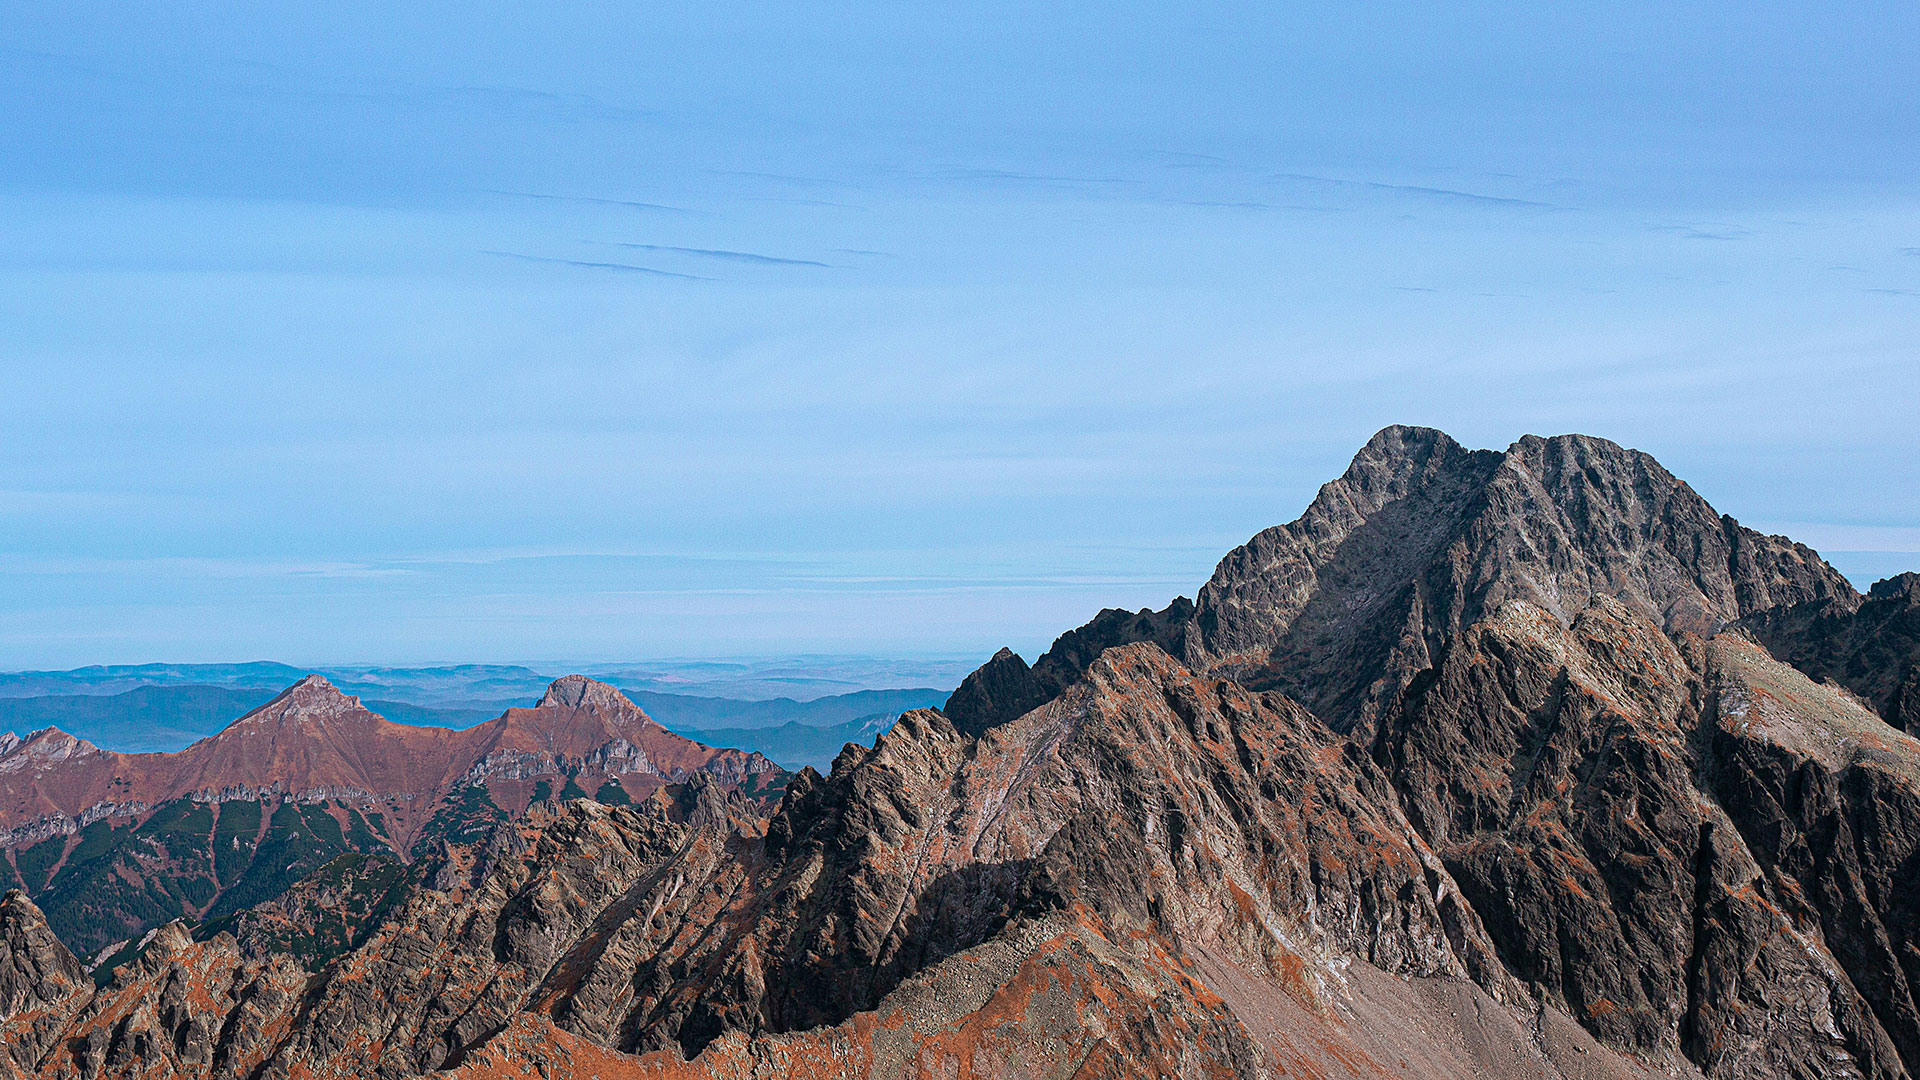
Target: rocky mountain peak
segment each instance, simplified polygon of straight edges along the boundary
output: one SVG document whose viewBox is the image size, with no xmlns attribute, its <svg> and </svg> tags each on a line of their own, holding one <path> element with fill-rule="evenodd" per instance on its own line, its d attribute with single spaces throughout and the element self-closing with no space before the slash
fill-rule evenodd
<svg viewBox="0 0 1920 1080">
<path fill-rule="evenodd" d="M 295 725 L 336 718 L 366 711 L 359 698 L 342 693 L 320 674 L 310 674 L 287 688 L 274 698 L 236 721 L 232 727 L 249 724 Z"/>
<path fill-rule="evenodd" d="M 1322 494 L 1338 484 L 1338 494 L 1352 501 L 1354 510 L 1362 514 L 1370 513 L 1391 500 L 1402 497 L 1415 486 L 1432 483 L 1438 476 L 1485 464 L 1490 455 L 1487 451 L 1470 451 L 1441 430 L 1416 426 L 1392 425 L 1376 433 L 1355 456 L 1340 478 L 1322 489 Z"/>
<path fill-rule="evenodd" d="M 9 733 L 0 736 L 0 771 L 10 771 L 32 767 L 43 767 L 67 760 L 102 753 L 94 744 L 53 727 L 33 731 L 23 739 Z"/>
<path fill-rule="evenodd" d="M 1026 662 L 1009 648 L 1002 647 L 989 661 L 967 677 L 946 702 L 942 711 L 958 730 L 976 737 L 992 727 L 1015 718 L 1045 701 L 1047 697 L 1037 685 Z"/>
<path fill-rule="evenodd" d="M 571 674 L 552 682 L 537 704 L 536 708 L 595 708 L 603 710 L 638 709 L 621 691 L 612 685 L 592 679 L 580 674 Z"/>
<path fill-rule="evenodd" d="M 1380 431 L 1295 522 L 1265 530 L 1224 558 L 1200 595 L 1184 654 L 1190 662 L 1288 692 L 1341 728 L 1369 725 L 1414 674 L 1430 666 L 1447 636 L 1516 600 L 1533 605 L 1566 624 L 1600 599 L 1624 603 L 1668 630 L 1711 633 L 1751 612 L 1812 599 L 1857 604 L 1852 586 L 1811 550 L 1780 537 L 1763 536 L 1723 516 L 1649 455 L 1604 439 L 1581 435 L 1523 436 L 1504 452 L 1470 451 L 1431 429 L 1395 427 Z"/>
<path fill-rule="evenodd" d="M 1193 604 L 1179 599 L 1160 612 L 1107 611 L 1063 637 L 1025 673 L 1016 657 L 995 657 L 957 692 L 946 712 L 964 730 L 983 730 L 1059 695 L 1105 647 L 1150 640 L 1198 670 L 1233 677 L 1254 688 L 1282 690 L 1343 731 L 1368 727 L 1418 672 L 1433 667 L 1447 638 L 1513 601 L 1531 604 L 1566 625 L 1594 602 L 1622 602 L 1671 632 L 1713 633 L 1748 614 L 1812 602 L 1852 611 L 1862 600 L 1848 581 L 1806 546 L 1755 532 L 1720 514 L 1649 455 L 1591 435 L 1524 436 L 1504 451 L 1470 450 L 1436 429 L 1394 425 L 1377 432 L 1295 521 L 1265 529 L 1223 558 Z"/>
<path fill-rule="evenodd" d="M 174 920 L 154 930 L 148 940 L 148 949 L 156 956 L 168 958 L 184 953 L 192 949 L 194 943 L 191 931 L 182 920 Z"/>
</svg>

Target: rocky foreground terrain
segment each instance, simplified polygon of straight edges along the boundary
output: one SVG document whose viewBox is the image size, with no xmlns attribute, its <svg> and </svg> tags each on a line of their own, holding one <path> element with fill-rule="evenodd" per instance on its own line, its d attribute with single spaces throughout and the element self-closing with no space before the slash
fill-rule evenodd
<svg viewBox="0 0 1920 1080">
<path fill-rule="evenodd" d="M 219 759 L 221 785 L 254 785 L 252 800 L 220 804 L 209 831 L 113 848 L 175 868 L 205 848 L 215 891 L 227 805 L 322 807 L 345 834 L 352 786 L 372 844 L 261 887 L 257 902 L 187 909 L 89 970 L 87 923 L 61 925 L 20 890 L 0 902 L 0 1073 L 45 1077 L 1904 1077 L 1920 1066 L 1920 744 L 1911 735 L 1915 701 L 1915 580 L 1894 579 L 1863 597 L 1811 550 L 1721 516 L 1645 454 L 1577 435 L 1471 452 L 1437 431 L 1391 428 L 1377 435 L 1295 523 L 1273 527 L 1225 557 L 1197 597 L 1159 611 L 1104 612 L 1032 663 L 999 653 L 939 709 L 908 712 L 870 747 L 850 744 L 825 774 L 787 781 L 776 807 L 750 761 L 678 760 L 623 799 L 516 795 L 505 810 L 436 828 L 461 800 L 518 771 L 521 778 L 633 775 L 582 763 L 600 750 L 540 750 L 541 715 L 496 720 L 498 741 L 458 759 L 464 772 L 380 757 L 377 727 L 346 728 L 331 742 L 360 778 L 260 750 Z M 99 753 L 43 737 L 0 758 L 6 828 L 56 818 L 76 823 L 43 881 L 61 879 L 99 803 L 197 806 L 226 790 L 189 769 L 122 782 L 111 763 L 71 793 L 47 777 Z M 545 716 L 621 712 L 612 688 L 563 680 Z M 301 722 L 326 690 L 312 683 L 236 727 Z M 434 813 L 401 813 L 400 791 L 436 792 Z"/>
</svg>

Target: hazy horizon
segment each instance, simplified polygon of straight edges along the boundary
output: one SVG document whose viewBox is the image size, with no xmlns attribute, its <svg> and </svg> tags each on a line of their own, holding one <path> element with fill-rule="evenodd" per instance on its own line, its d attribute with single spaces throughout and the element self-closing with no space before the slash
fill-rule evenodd
<svg viewBox="0 0 1920 1080">
<path fill-rule="evenodd" d="M 88 668 L 226 666 L 266 663 L 312 672 L 332 670 L 372 671 L 381 669 L 440 670 L 466 666 L 519 667 L 551 676 L 629 666 L 747 665 L 785 663 L 812 675 L 826 677 L 845 661 L 891 662 L 909 670 L 951 672 L 945 681 L 956 682 L 1000 647 L 1011 648 L 1030 662 L 1046 651 L 1059 635 L 1098 612 L 1097 608 L 1086 610 L 1076 622 L 1039 635 L 1010 636 L 995 646 L 971 649 L 931 649 L 800 654 L 785 652 L 629 656 L 609 655 L 567 658 L 508 656 L 485 659 L 427 655 L 395 659 L 352 657 L 290 659 L 268 656 L 143 656 L 127 659 L 98 659 L 59 666 L 0 666 L 0 675 L 63 674 Z M 1908 571 L 1920 571 L 1920 554 L 1897 550 L 1837 550 L 1820 552 L 1863 593 L 1875 582 Z M 1128 609 L 1160 608 L 1177 595 L 1191 599 L 1197 587 Z M 1870 541 L 1880 530 L 1837 529 L 1834 534 Z M 862 685 L 892 687 L 909 685 L 910 681 L 865 680 Z M 928 685 L 943 684 L 929 675 Z"/>
</svg>

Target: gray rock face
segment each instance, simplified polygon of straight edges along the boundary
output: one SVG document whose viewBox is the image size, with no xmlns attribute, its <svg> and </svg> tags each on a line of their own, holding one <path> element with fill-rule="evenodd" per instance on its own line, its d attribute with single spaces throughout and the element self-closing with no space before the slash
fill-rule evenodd
<svg viewBox="0 0 1920 1080">
<path fill-rule="evenodd" d="M 1587 436 L 1525 437 L 1504 452 L 1470 451 L 1435 429 L 1390 427 L 1373 436 L 1340 478 L 1325 485 L 1300 519 L 1263 531 L 1223 558 L 1195 601 L 1128 618 L 1111 611 L 1061 638 L 1049 653 L 1055 675 L 1035 681 L 1035 694 L 1056 695 L 1100 648 L 1150 639 L 1198 670 L 1228 675 L 1250 686 L 1283 690 L 1337 728 L 1363 739 L 1417 673 L 1433 668 L 1446 641 L 1512 600 L 1526 601 L 1566 624 L 1597 600 L 1613 600 L 1641 612 L 1667 632 L 1711 633 L 1744 616 L 1783 605 L 1819 603 L 1850 611 L 1860 599 L 1849 583 L 1804 545 L 1756 533 L 1723 516 L 1646 454 Z"/>
<path fill-rule="evenodd" d="M 1798 757 L 1766 801 L 1745 792 L 1756 780 L 1726 765 L 1762 753 L 1739 734 L 1715 734 L 1716 687 L 1734 644 L 1701 641 L 1733 622 L 1816 674 L 1843 674 L 1899 723 L 1912 670 L 1911 587 L 1886 582 L 1865 602 L 1808 548 L 1740 528 L 1645 455 L 1591 438 L 1523 439 L 1503 454 L 1466 450 L 1436 431 L 1392 428 L 1379 434 L 1297 522 L 1265 531 L 1222 561 L 1175 641 L 1198 668 L 1286 693 L 1364 746 L 1387 772 L 1416 831 L 1439 853 L 1485 923 L 1507 970 L 1612 1044 L 1697 1063 L 1713 1075 L 1768 1075 L 1757 1063 L 1827 1075 L 1900 1075 L 1915 1062 L 1907 970 L 1895 961 L 1915 919 L 1891 893 L 1857 884 L 1873 874 L 1833 854 L 1820 872 L 1796 846 L 1783 866 L 1770 843 L 1750 848 L 1747 833 L 1777 838 L 1793 816 L 1775 806 L 1811 794 L 1796 783 L 1842 784 L 1830 765 Z M 1906 774 L 1855 767 L 1859 798 L 1831 796 L 1821 814 L 1793 825 L 1811 837 L 1851 833 L 1848 817 L 1866 814 L 1899 863 Z M 1783 668 L 1761 680 L 1774 689 L 1799 677 Z M 1803 928 L 1853 914 L 1811 937 Z M 1904 743 L 1884 751 L 1898 763 L 1909 753 Z"/>
<path fill-rule="evenodd" d="M 1225 558 L 1199 596 L 1188 661 L 1284 690 L 1340 729 L 1369 729 L 1416 673 L 1433 667 L 1444 642 L 1511 601 L 1526 601 L 1566 625 L 1597 600 L 1614 600 L 1642 613 L 1664 630 L 1711 633 L 1742 616 L 1783 603 L 1828 599 L 1850 604 L 1856 595 L 1845 579 L 1804 546 L 1753 532 L 1720 515 L 1649 456 L 1589 437 L 1524 438 L 1502 453 L 1464 450 L 1443 434 L 1425 429 L 1389 428 L 1374 437 L 1342 478 L 1327 485 L 1299 521 L 1268 530 Z"/>
<path fill-rule="evenodd" d="M 1849 695 L 1810 680 L 1731 634 L 1713 642 L 1711 684 L 1700 751 L 1702 785 L 1733 822 L 1782 912 L 1809 937 L 1817 933 L 1911 1073 L 1920 1059 L 1920 1016 L 1914 988 L 1920 976 L 1920 899 L 1912 888 L 1915 867 L 1920 865 L 1920 742 L 1886 726 Z M 1836 1015 L 1841 1027 L 1865 1028 L 1864 1020 Z M 1883 1054 L 1890 1075 L 1895 1062 Z"/>
<path fill-rule="evenodd" d="M 1920 735 L 1920 574 L 1907 573 L 1876 583 L 1865 600 L 1854 605 L 1841 598 L 1819 599 L 1763 610 L 1742 620 L 1740 626 L 1780 658 L 1819 678 L 1843 685 L 1870 703 L 1889 724 Z"/>
<path fill-rule="evenodd" d="M 1486 925 L 1508 970 L 1613 1046 L 1691 1060 L 1710 1076 L 1905 1076 L 1892 1028 L 1876 1016 L 1875 1001 L 1904 1008 L 1883 993 L 1880 979 L 1856 981 L 1840 938 L 1817 931 L 1818 916 L 1802 905 L 1808 885 L 1769 846 L 1754 847 L 1747 836 L 1780 836 L 1781 816 L 1752 794 L 1754 760 L 1810 780 L 1830 766 L 1751 723 L 1730 718 L 1724 701 L 1812 693 L 1814 684 L 1737 639 L 1667 638 L 1640 612 L 1602 601 L 1564 627 L 1549 614 L 1517 600 L 1452 643 L 1438 670 L 1418 681 L 1382 725 L 1374 748 L 1420 833 L 1433 845 Z M 1850 885 L 1834 912 L 1874 904 L 1850 940 L 1870 939 L 1902 912 Z M 1849 739 L 1870 714 L 1827 718 L 1808 709 L 1793 724 L 1814 741 Z M 1911 798 L 1919 747 L 1889 750 L 1893 771 L 1876 775 Z M 1819 874 L 1827 889 L 1846 879 Z"/>
<path fill-rule="evenodd" d="M 949 698 L 941 711 L 958 730 L 976 737 L 990 728 L 1006 723 L 1043 704 L 1057 694 L 1042 685 L 1022 658 L 1007 648 L 1001 648 L 988 662 L 968 676 Z"/>
<path fill-rule="evenodd" d="M 1019 1015 L 1051 1017 L 1039 1031 L 1079 1031 L 1111 1059 L 1110 1074 L 1178 1072 L 1179 1066 L 1242 1076 L 1287 1047 L 1284 1032 L 1253 1033 L 1189 968 L 1200 963 L 1249 1009 L 1264 1000 L 1316 1025 L 1343 1009 L 1383 1007 L 1351 972 L 1356 963 L 1382 978 L 1449 979 L 1518 1033 L 1534 1010 L 1439 860 L 1414 833 L 1374 763 L 1288 699 L 1193 675 L 1153 644 L 1106 650 L 1059 700 L 973 739 L 930 710 L 908 714 L 870 750 L 846 755 L 829 778 L 804 773 L 766 829 L 744 799 L 706 780 L 631 808 L 544 804 L 524 824 L 502 823 L 474 855 L 469 872 L 417 889 L 367 941 L 313 977 L 304 995 L 272 993 L 274 971 L 243 960 L 225 937 L 197 946 L 176 930 L 158 937 L 99 1005 L 71 1011 L 54 1042 L 69 1049 L 33 1059 L 40 1074 L 96 1078 L 125 1068 L 227 1077 L 243 1064 L 261 1076 L 411 1076 L 442 1068 L 480 1074 L 498 1037 L 534 1015 L 565 1039 L 733 1075 L 729 1047 L 855 1025 L 876 1009 L 905 1009 L 962 1024 L 993 995 L 1013 995 Z M 1323 1032 L 1325 1061 L 1364 1060 L 1363 1035 L 1337 1024 Z M 136 1003 L 132 1026 L 109 1024 L 115 1002 L 171 1001 L 177 1010 Z M 1089 987 L 1074 1005 L 1044 986 Z M 564 1060 L 535 1045 L 522 1053 L 553 1066 Z M 1030 990 L 1021 963 L 1049 973 Z"/>
<path fill-rule="evenodd" d="M 197 944 L 179 922 L 163 926 L 151 934 L 136 958 L 115 971 L 111 980 L 98 991 L 72 955 L 52 937 L 37 909 L 17 891 L 0 904 L 0 962 L 9 976 L 32 975 L 36 988 L 12 996 L 0 1034 L 0 1073 L 58 1078 L 197 1076 L 227 1078 L 248 1077 L 278 1046 L 306 978 L 292 962 L 279 956 L 259 963 L 243 959 L 227 934 Z"/>
<path fill-rule="evenodd" d="M 1107 648 L 1148 641 L 1174 656 L 1184 653 L 1187 632 L 1194 612 L 1192 602 L 1179 597 L 1163 611 L 1106 609 L 1085 625 L 1062 635 L 1030 669 L 1019 656 L 1004 648 L 963 682 L 941 710 L 961 731 L 974 735 L 1018 717 L 1061 694 L 1072 685 Z"/>
<path fill-rule="evenodd" d="M 0 901 L 0 1016 L 7 1020 L 6 1056 L 18 1070 L 31 1070 L 59 1037 L 61 1019 L 91 997 L 92 983 L 78 960 L 56 939 L 38 908 L 19 890 L 9 890 Z"/>
<path fill-rule="evenodd" d="M 0 1015 L 10 1016 L 59 1002 L 90 983 L 82 966 L 54 936 L 39 911 L 20 890 L 9 890 L 0 901 Z"/>
</svg>

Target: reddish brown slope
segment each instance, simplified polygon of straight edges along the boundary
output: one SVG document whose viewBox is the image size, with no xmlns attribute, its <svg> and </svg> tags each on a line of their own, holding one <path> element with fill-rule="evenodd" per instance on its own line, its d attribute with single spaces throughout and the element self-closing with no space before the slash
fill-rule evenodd
<svg viewBox="0 0 1920 1080">
<path fill-rule="evenodd" d="M 310 798 L 327 791 L 348 799 L 427 794 L 441 786 L 455 733 L 446 729 L 395 724 L 366 709 L 357 698 L 342 694 L 316 674 L 302 680 L 265 705 L 178 754 L 178 793 L 212 797 L 278 784 L 286 794 Z M 142 755 L 149 758 L 165 758 L 171 755 Z"/>
<path fill-rule="evenodd" d="M 366 709 L 357 698 L 342 694 L 321 676 L 311 675 L 218 733 L 176 753 L 124 754 L 106 751 L 52 728 L 0 747 L 0 846 L 13 846 L 59 833 L 101 818 L 142 818 L 163 803 L 185 798 L 206 802 L 292 799 L 388 805 L 396 815 L 394 840 L 401 840 L 451 792 L 469 782 L 512 787 L 514 782 L 572 777 L 579 785 L 615 780 L 633 795 L 701 770 L 733 783 L 780 770 L 759 754 L 711 748 L 669 732 L 612 687 L 577 675 L 558 680 L 533 709 L 513 708 L 500 717 L 464 731 L 395 724 Z M 525 793 L 515 790 L 499 805 L 525 807 Z"/>
<path fill-rule="evenodd" d="M 621 803 L 699 773 L 758 797 L 779 790 L 786 773 L 759 754 L 707 747 L 668 732 L 612 687 L 574 675 L 554 683 L 540 702 L 464 731 L 394 724 L 316 676 L 310 676 L 223 730 L 175 754 L 108 753 L 54 729 L 0 742 L 0 886 L 18 884 L 43 905 L 57 932 L 88 953 L 181 916 L 214 918 L 276 897 L 300 877 L 343 853 L 389 850 L 403 858 L 485 834 L 496 820 L 518 816 L 537 797 L 595 797 Z"/>
<path fill-rule="evenodd" d="M 437 795 L 452 748 L 448 730 L 397 725 L 374 714 L 318 676 L 309 676 L 221 731 L 177 753 L 123 754 L 104 751 L 52 729 L 37 733 L 0 759 L 0 846 L 14 846 L 105 818 L 142 818 L 158 806 L 183 798 L 206 802 L 330 798 L 367 802 L 405 795 Z"/>
<path fill-rule="evenodd" d="M 723 780 L 737 782 L 752 775 L 777 771 L 778 767 L 757 753 L 711 748 L 668 731 L 611 686 L 575 674 L 554 682 L 533 709 L 514 708 L 492 721 L 454 734 L 452 759 L 460 775 L 447 778 L 491 781 L 572 774 L 583 786 L 587 779 L 616 779 L 635 797 L 663 783 L 682 779 L 696 771 L 709 772 Z"/>
</svg>

